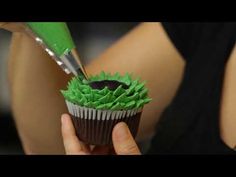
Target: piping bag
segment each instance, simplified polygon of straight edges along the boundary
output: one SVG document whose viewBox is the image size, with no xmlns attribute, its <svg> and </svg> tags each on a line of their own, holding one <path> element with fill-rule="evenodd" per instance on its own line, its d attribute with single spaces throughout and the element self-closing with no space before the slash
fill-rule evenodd
<svg viewBox="0 0 236 177">
<path fill-rule="evenodd" d="M 77 51 L 73 40 L 69 30 L 67 24 L 63 22 L 28 22 L 24 23 L 26 28 L 26 32 L 32 37 L 34 38 L 36 42 L 40 44 L 45 50 L 56 62 L 67 74 L 72 73 L 76 76 L 82 76 L 86 79 L 88 79 L 88 77 L 84 68 L 82 64 Z"/>
<path fill-rule="evenodd" d="M 46 51 L 56 62 L 67 74 L 72 73 L 76 76 L 81 76 L 88 81 L 88 77 L 79 57 L 74 43 L 67 25 L 63 22 L 26 22 L 25 24 L 26 30 L 35 40 L 38 43 L 43 47 Z M 111 80 L 101 80 L 103 81 L 89 82 L 87 83 L 94 89 L 98 89 L 100 90 L 107 86 L 109 88 L 116 89 L 120 85 L 128 87 L 123 83 L 117 81 Z"/>
</svg>

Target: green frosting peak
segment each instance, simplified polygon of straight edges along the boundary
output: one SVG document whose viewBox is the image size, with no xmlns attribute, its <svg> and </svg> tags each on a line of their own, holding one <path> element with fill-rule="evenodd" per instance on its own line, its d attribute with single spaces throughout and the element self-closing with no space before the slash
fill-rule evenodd
<svg viewBox="0 0 236 177">
<path fill-rule="evenodd" d="M 123 77 L 118 73 L 111 75 L 110 73 L 106 73 L 102 71 L 99 75 L 90 76 L 88 81 L 80 77 L 73 77 L 71 81 L 68 83 L 67 90 L 63 90 L 61 91 L 66 100 L 78 105 L 87 107 L 92 108 L 104 110 L 127 110 L 137 108 L 141 108 L 152 100 L 148 97 L 148 90 L 145 86 L 145 82 L 140 82 L 140 79 L 133 80 L 131 75 L 127 73 Z M 118 86 L 115 90 L 109 90 L 107 86 L 100 90 L 98 89 L 94 89 L 88 84 L 91 82 L 98 81 L 102 81 L 104 80 L 117 81 L 126 84 L 128 87 L 128 89 L 123 89 L 122 85 Z"/>
</svg>

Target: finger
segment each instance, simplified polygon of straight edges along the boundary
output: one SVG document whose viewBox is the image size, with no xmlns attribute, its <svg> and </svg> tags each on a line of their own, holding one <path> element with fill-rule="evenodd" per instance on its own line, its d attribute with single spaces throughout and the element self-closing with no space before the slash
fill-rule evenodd
<svg viewBox="0 0 236 177">
<path fill-rule="evenodd" d="M 120 122 L 114 127 L 112 135 L 113 143 L 115 151 L 118 155 L 137 155 L 141 154 L 139 149 L 135 141 L 130 132 L 128 127 L 124 122 Z"/>
<path fill-rule="evenodd" d="M 68 114 L 64 114 L 61 116 L 62 128 L 62 133 L 63 141 L 66 153 L 67 154 L 72 154 L 83 155 L 88 154 L 88 151 L 85 149 L 84 149 L 76 135 L 75 130 L 70 117 Z"/>
<path fill-rule="evenodd" d="M 79 139 L 76 135 L 74 127 L 70 117 L 68 114 L 64 114 L 68 117 L 69 117 L 69 119 L 70 125 L 72 130 L 73 128 L 73 132 L 81 147 L 83 149 L 81 150 L 87 153 L 91 152 L 90 151 L 90 146 L 87 144 L 86 144 L 79 140 Z"/>
</svg>

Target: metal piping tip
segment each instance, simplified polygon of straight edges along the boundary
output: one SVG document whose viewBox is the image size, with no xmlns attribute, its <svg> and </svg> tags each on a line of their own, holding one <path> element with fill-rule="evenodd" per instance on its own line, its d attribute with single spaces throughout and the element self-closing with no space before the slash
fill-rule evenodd
<svg viewBox="0 0 236 177">
<path fill-rule="evenodd" d="M 84 72 L 80 69 L 82 68 L 78 68 L 75 72 L 76 73 L 72 73 L 77 76 L 82 75 L 87 81 L 88 78 L 86 74 L 84 74 Z"/>
<path fill-rule="evenodd" d="M 83 76 L 87 81 L 88 77 L 87 74 L 84 68 L 76 51 L 74 50 L 76 49 L 72 49 L 71 51 L 64 55 L 60 57 L 62 62 L 67 66 L 68 70 L 69 70 L 76 76 L 81 75 L 79 76 Z"/>
<path fill-rule="evenodd" d="M 74 48 L 69 52 L 68 53 L 61 56 L 60 57 L 55 55 L 55 53 L 48 48 L 49 47 L 45 45 L 44 41 L 40 38 L 30 29 L 26 23 L 24 23 L 22 24 L 28 34 L 34 39 L 56 62 L 67 74 L 72 73 L 76 76 L 81 75 L 79 76 L 83 76 L 86 80 L 88 80 L 88 76 L 83 66 L 79 56 L 75 48 Z"/>
<path fill-rule="evenodd" d="M 81 73 L 84 77 L 87 81 L 88 80 L 88 76 L 84 67 L 77 51 L 75 47 L 74 49 L 71 50 L 71 53 L 74 58 L 79 65 L 80 66 L 78 70 L 77 68 L 79 75 Z"/>
</svg>

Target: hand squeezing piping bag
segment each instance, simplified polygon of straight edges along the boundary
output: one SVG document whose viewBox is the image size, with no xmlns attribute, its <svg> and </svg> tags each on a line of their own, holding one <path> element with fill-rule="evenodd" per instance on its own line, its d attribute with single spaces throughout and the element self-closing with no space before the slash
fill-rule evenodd
<svg viewBox="0 0 236 177">
<path fill-rule="evenodd" d="M 72 72 L 75 76 L 81 75 L 86 79 L 87 79 L 87 75 L 76 50 L 76 48 L 71 36 L 70 32 L 65 22 L 28 22 L 26 24 L 25 22 L 26 30 L 46 51 L 57 63 L 64 71 L 68 74 Z"/>
</svg>

